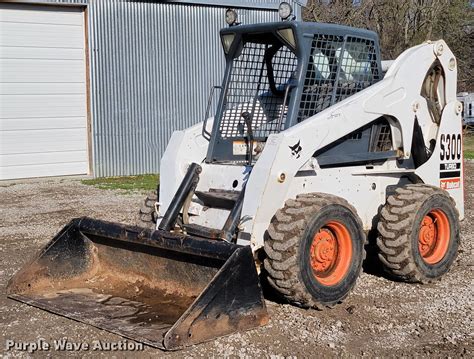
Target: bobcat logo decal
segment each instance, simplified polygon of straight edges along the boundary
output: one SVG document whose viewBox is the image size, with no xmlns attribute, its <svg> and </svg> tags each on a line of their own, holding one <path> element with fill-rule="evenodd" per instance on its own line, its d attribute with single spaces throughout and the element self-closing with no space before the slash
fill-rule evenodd
<svg viewBox="0 0 474 359">
<path fill-rule="evenodd" d="M 300 158 L 300 153 L 302 150 L 302 148 L 300 144 L 300 141 L 299 141 L 294 145 L 289 147 L 291 150 L 291 154 L 296 157 L 296 159 Z"/>
</svg>

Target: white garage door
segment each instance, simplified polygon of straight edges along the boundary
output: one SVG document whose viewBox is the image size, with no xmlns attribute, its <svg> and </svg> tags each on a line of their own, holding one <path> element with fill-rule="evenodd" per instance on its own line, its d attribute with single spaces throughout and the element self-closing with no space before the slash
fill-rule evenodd
<svg viewBox="0 0 474 359">
<path fill-rule="evenodd" d="M 33 177 L 81 174 L 87 173 L 88 167 L 86 116 L 87 115 L 84 16 L 82 9 L 62 7 L 4 4 L 0 4 L 0 179 L 11 179 Z"/>
</svg>

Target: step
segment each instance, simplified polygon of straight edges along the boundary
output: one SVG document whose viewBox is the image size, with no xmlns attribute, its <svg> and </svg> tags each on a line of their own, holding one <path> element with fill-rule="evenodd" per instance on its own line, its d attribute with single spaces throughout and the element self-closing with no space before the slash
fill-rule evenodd
<svg viewBox="0 0 474 359">
<path fill-rule="evenodd" d="M 234 206 L 241 191 L 214 189 L 210 188 L 209 191 L 196 191 L 195 194 L 203 203 L 204 206 L 212 208 L 217 208 L 231 210 Z"/>
</svg>

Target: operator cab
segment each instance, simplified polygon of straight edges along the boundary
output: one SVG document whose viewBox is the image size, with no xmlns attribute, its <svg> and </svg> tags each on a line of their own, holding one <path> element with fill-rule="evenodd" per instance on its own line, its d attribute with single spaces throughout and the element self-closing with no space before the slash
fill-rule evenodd
<svg viewBox="0 0 474 359">
<path fill-rule="evenodd" d="M 222 29 L 220 33 L 226 59 L 226 69 L 214 121 L 212 132 L 207 132 L 203 126 L 203 134 L 210 142 L 206 162 L 211 163 L 219 163 L 252 164 L 261 153 L 267 139 L 271 134 L 278 133 L 316 114 L 378 81 L 382 77 L 378 36 L 372 31 L 331 24 L 296 22 L 277 22 L 254 25 L 243 25 Z"/>
</svg>

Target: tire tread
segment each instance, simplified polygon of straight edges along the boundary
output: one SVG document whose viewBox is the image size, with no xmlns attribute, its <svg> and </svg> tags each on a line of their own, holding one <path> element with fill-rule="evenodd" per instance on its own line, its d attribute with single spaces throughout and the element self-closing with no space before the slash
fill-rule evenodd
<svg viewBox="0 0 474 359">
<path fill-rule="evenodd" d="M 415 262 L 411 245 L 413 224 L 418 211 L 425 201 L 430 197 L 434 195 L 442 195 L 449 201 L 459 217 L 454 201 L 446 191 L 434 186 L 423 184 L 410 184 L 396 189 L 394 193 L 389 196 L 380 213 L 380 220 L 377 226 L 379 235 L 377 239 L 377 243 L 379 251 L 379 258 L 384 267 L 384 270 L 391 276 L 397 279 L 409 282 L 425 283 L 434 281 L 435 279 L 427 277 L 418 267 Z"/>
<path fill-rule="evenodd" d="M 299 267 L 297 261 L 299 246 L 304 233 L 313 216 L 325 206 L 333 204 L 337 204 L 345 207 L 351 211 L 362 229 L 362 224 L 354 207 L 345 200 L 333 195 L 321 193 L 299 194 L 295 199 L 287 200 L 284 207 L 277 211 L 268 228 L 264 247 L 267 257 L 264 261 L 264 267 L 267 273 L 267 278 L 270 284 L 283 298 L 289 302 L 305 308 L 310 307 L 320 309 L 333 306 L 333 304 L 322 303 L 314 299 L 308 291 L 299 276 Z M 348 293 L 341 300 L 346 297 Z"/>
</svg>

